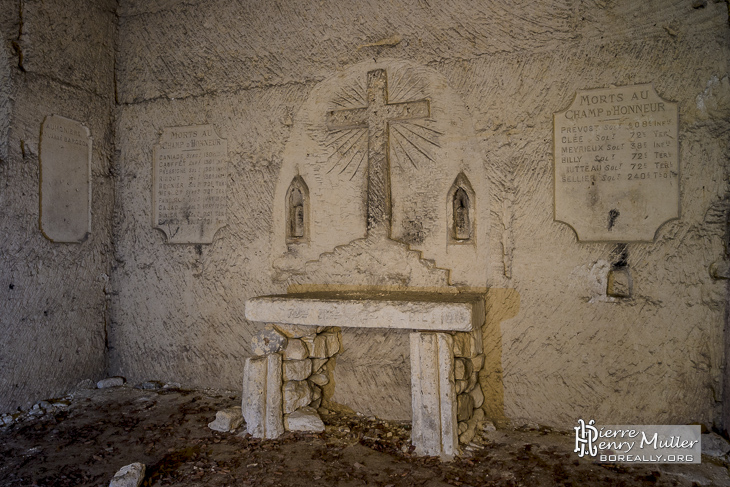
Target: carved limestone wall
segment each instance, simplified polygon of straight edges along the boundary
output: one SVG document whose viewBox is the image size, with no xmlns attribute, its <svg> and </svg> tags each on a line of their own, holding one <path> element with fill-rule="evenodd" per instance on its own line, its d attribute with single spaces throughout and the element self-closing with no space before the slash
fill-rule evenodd
<svg viewBox="0 0 730 487">
<path fill-rule="evenodd" d="M 109 291 L 114 258 L 112 220 L 114 202 L 113 159 L 114 76 L 115 1 L 86 2 L 82 0 L 31 2 L 1 0 L 0 33 L 4 41 L 0 47 L 0 191 L 0 357 L 0 411 L 9 411 L 64 394 L 85 379 L 98 380 L 106 376 Z M 51 114 L 80 122 L 89 130 L 92 140 L 89 165 L 87 151 L 82 149 L 81 185 L 65 188 L 80 194 L 83 204 L 80 240 L 74 243 L 53 242 L 43 236 L 40 218 L 42 189 L 41 176 L 47 177 L 45 191 L 55 184 L 49 171 L 42 172 L 39 156 L 44 164 L 54 155 L 41 152 L 41 125 Z M 62 207 L 57 199 L 55 217 L 60 220 L 71 216 L 73 208 Z M 70 165 L 55 174 L 65 187 Z M 45 216 L 55 213 L 46 206 Z M 87 235 L 89 217 L 92 231 Z"/>
<path fill-rule="evenodd" d="M 403 60 L 384 60 L 353 65 L 318 84 L 295 116 L 291 135 L 286 146 L 273 201 L 271 244 L 272 263 L 280 279 L 304 273 L 305 264 L 354 240 L 380 234 L 406 244 L 439 267 L 450 270 L 449 283 L 483 289 L 487 283 L 487 258 L 489 250 L 489 196 L 484 155 L 480 151 L 469 114 L 459 96 L 437 72 Z M 300 223 L 291 216 L 298 211 Z M 303 186 L 301 191 L 293 189 L 294 185 Z"/>
<path fill-rule="evenodd" d="M 110 371 L 132 380 L 174 380 L 189 386 L 239 388 L 243 357 L 250 355 L 256 325 L 244 319 L 246 299 L 330 282 L 338 286 L 488 286 L 493 299 L 484 332 L 485 365 L 478 375 L 486 395 L 483 409 L 496 418 L 572 428 L 577 417 L 590 417 L 603 424 L 716 423 L 719 417 L 724 355 L 722 344 L 727 291 L 723 281 L 711 277 L 709 266 L 724 259 L 728 207 L 727 174 L 730 98 L 727 5 L 721 2 L 657 2 L 551 0 L 526 4 L 504 1 L 403 2 L 289 2 L 286 9 L 273 2 L 232 2 L 224 0 L 149 2 L 126 0 L 119 5 L 115 178 L 115 257 L 109 327 Z M 577 91 L 647 83 L 679 108 L 680 218 L 660 227 L 652 243 L 579 243 L 570 227 L 554 220 L 553 114 L 568 108 Z M 165 245 L 163 234 L 151 227 L 152 151 L 165 127 L 211 124 L 229 147 L 228 223 L 208 245 Z M 368 72 L 386 71 L 388 102 L 409 103 L 420 117 L 427 99 L 434 122 L 415 117 L 390 126 L 391 239 L 386 246 L 365 238 L 368 218 L 363 156 L 367 137 L 336 140 L 335 125 L 345 130 L 336 111 L 367 108 Z M 362 387 L 383 391 L 388 411 L 409 399 L 407 333 L 348 337 L 345 331 L 334 377 L 344 401 Z M 382 372 L 366 385 L 355 367 L 372 349 L 383 353 L 376 361 Z M 631 296 L 608 290 L 609 274 L 627 276 L 630 270 Z M 449 199 L 452 188 L 462 170 L 474 194 Z M 470 224 L 450 222 L 467 207 L 477 247 L 462 243 Z M 306 184 L 301 203 L 285 194 L 298 174 Z M 407 138 L 417 123 L 444 135 L 419 137 Z M 368 404 L 350 403 L 363 413 Z M 433 159 L 410 146 L 409 139 Z"/>
</svg>

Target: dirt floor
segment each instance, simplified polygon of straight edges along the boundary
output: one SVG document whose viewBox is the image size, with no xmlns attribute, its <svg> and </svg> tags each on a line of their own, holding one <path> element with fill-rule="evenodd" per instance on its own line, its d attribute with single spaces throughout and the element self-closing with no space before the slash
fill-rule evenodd
<svg viewBox="0 0 730 487">
<path fill-rule="evenodd" d="M 179 390 L 174 388 L 141 390 L 129 386 L 97 390 L 81 390 L 64 399 L 52 400 L 15 418 L 14 423 L 0 428 L 0 486 L 107 486 L 119 467 L 139 461 L 147 466 L 144 486 L 202 486 L 414 486 L 626 486 L 730 486 L 727 463 L 703 456 L 702 465 L 646 465 L 642 466 L 602 465 L 577 457 L 571 435 L 539 429 L 485 431 L 476 438 L 464 457 L 445 463 L 433 458 L 413 456 L 409 443 L 410 425 L 333 412 L 322 416 L 328 429 L 322 434 L 285 434 L 281 439 L 262 441 L 240 433 L 218 433 L 207 428 L 216 411 L 240 404 L 236 393 Z"/>
</svg>

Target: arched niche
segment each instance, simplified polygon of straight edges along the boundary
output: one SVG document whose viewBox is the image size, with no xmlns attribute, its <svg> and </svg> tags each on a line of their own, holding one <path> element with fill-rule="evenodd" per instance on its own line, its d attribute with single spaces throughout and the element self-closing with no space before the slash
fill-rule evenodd
<svg viewBox="0 0 730 487">
<path fill-rule="evenodd" d="M 476 195 L 468 179 L 462 171 L 455 179 L 447 195 L 447 232 L 449 244 L 474 244 L 476 237 L 475 225 L 476 219 Z"/>
<path fill-rule="evenodd" d="M 310 210 L 309 205 L 309 190 L 307 185 L 302 177 L 297 174 L 293 179 L 287 191 L 285 199 L 286 217 L 286 242 L 290 244 L 309 242 L 309 214 Z"/>
</svg>

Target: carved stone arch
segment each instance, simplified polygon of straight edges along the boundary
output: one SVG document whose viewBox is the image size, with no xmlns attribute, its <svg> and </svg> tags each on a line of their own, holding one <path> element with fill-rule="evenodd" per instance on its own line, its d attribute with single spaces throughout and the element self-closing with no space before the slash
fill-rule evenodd
<svg viewBox="0 0 730 487">
<path fill-rule="evenodd" d="M 476 240 L 476 195 L 466 175 L 462 171 L 455 179 L 447 195 L 447 232 L 449 244 L 474 244 Z"/>
<path fill-rule="evenodd" d="M 286 224 L 286 239 L 287 243 L 305 243 L 309 241 L 310 236 L 309 232 L 310 224 L 309 225 L 310 205 L 309 188 L 301 176 L 297 174 L 292 180 L 286 193 L 285 202 L 286 214 L 285 218 Z"/>
</svg>

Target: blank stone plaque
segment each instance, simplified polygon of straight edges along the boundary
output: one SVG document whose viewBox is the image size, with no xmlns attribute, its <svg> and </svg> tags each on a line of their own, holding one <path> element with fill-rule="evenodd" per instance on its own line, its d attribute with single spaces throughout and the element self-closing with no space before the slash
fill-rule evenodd
<svg viewBox="0 0 730 487">
<path fill-rule="evenodd" d="M 631 242 L 653 242 L 657 230 L 665 222 L 680 217 L 679 188 L 678 113 L 677 104 L 662 100 L 650 84 L 612 88 L 578 91 L 571 105 L 566 111 L 554 114 L 554 152 L 555 220 L 568 224 L 575 230 L 579 241 Z"/>
<path fill-rule="evenodd" d="M 227 141 L 217 135 L 212 125 L 196 125 L 194 126 L 164 128 L 159 144 L 155 146 L 153 168 L 153 225 L 167 234 L 167 243 L 212 243 L 216 231 L 227 224 L 227 181 L 228 177 L 227 148 Z"/>
<path fill-rule="evenodd" d="M 40 163 L 40 227 L 44 236 L 54 242 L 84 242 L 91 232 L 91 155 L 92 142 L 89 129 L 80 123 L 57 115 L 50 115 L 45 118 L 41 127 L 39 159 Z"/>
</svg>

